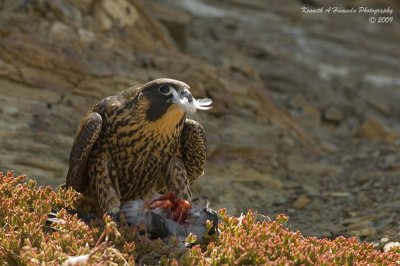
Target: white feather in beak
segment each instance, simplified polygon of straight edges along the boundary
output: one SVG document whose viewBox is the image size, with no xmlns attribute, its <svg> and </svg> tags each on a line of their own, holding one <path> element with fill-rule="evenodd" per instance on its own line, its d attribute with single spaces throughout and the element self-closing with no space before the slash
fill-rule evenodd
<svg viewBox="0 0 400 266">
<path fill-rule="evenodd" d="M 212 100 L 208 98 L 202 99 L 196 100 L 198 99 L 193 98 L 192 102 L 186 97 L 184 95 L 180 96 L 178 92 L 173 88 L 171 88 L 172 96 L 173 94 L 173 99 L 172 101 L 177 104 L 180 105 L 185 112 L 192 113 L 196 112 L 197 109 L 203 110 L 207 110 L 211 108 Z"/>
</svg>

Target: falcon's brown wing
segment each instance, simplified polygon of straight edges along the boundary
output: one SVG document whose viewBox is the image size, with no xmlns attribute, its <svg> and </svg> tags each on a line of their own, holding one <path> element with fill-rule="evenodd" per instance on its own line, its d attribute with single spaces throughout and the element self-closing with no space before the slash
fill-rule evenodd
<svg viewBox="0 0 400 266">
<path fill-rule="evenodd" d="M 183 130 L 181 135 L 182 157 L 188 177 L 190 183 L 193 183 L 196 179 L 204 174 L 204 170 L 206 159 L 207 154 L 206 153 L 207 145 L 205 133 L 204 129 L 201 124 L 195 121 L 190 119 L 186 119 Z"/>
<path fill-rule="evenodd" d="M 69 165 L 69 169 L 66 180 L 66 187 L 72 186 L 76 191 L 81 192 L 87 187 L 89 179 L 87 171 L 87 161 L 90 155 L 92 148 L 94 144 L 97 140 L 100 134 L 102 127 L 102 118 L 99 113 L 95 112 L 88 112 L 82 120 L 75 136 L 75 138 L 70 155 Z"/>
</svg>

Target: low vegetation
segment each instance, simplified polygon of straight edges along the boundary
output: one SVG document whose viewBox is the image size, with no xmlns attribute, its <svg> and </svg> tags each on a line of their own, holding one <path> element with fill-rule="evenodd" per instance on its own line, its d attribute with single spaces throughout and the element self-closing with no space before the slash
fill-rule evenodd
<svg viewBox="0 0 400 266">
<path fill-rule="evenodd" d="M 111 265 L 132 265 L 136 263 L 175 265 L 258 265 L 262 264 L 279 265 L 390 265 L 400 264 L 400 255 L 398 251 L 382 252 L 374 249 L 371 244 L 358 242 L 355 238 L 345 238 L 341 237 L 331 240 L 302 236 L 300 232 L 292 232 L 284 226 L 288 218 L 282 214 L 272 221 L 250 211 L 245 215 L 238 218 L 227 215 L 225 210 L 219 210 L 221 221 L 219 228 L 220 233 L 218 237 L 211 237 L 207 244 L 194 246 L 190 248 L 183 248 L 177 239 L 173 238 L 165 240 L 151 240 L 147 234 L 139 234 L 137 228 L 123 226 L 119 227 L 108 217 L 88 225 L 66 211 L 76 208 L 81 200 L 80 195 L 72 190 L 60 190 L 55 192 L 49 187 L 37 187 L 35 182 L 22 176 L 14 177 L 12 171 L 5 175 L 0 172 L 0 261 L 2 265 L 72 265 L 76 263 L 98 264 L 106 261 Z M 58 222 L 48 223 L 48 213 L 55 209 L 59 210 L 57 216 Z M 186 240 L 187 244 L 193 243 L 195 239 L 190 235 Z"/>
</svg>

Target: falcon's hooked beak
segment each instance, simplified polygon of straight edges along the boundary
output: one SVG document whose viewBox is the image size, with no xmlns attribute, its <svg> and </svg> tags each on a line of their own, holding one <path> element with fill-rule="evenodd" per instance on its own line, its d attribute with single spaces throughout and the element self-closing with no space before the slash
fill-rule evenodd
<svg viewBox="0 0 400 266">
<path fill-rule="evenodd" d="M 172 87 L 171 90 L 172 94 L 172 98 L 171 101 L 181 107 L 184 112 L 192 113 L 196 112 L 197 109 L 207 110 L 211 108 L 212 100 L 208 98 L 198 100 L 194 98 L 188 89 L 181 89 L 177 91 L 176 89 Z"/>
</svg>

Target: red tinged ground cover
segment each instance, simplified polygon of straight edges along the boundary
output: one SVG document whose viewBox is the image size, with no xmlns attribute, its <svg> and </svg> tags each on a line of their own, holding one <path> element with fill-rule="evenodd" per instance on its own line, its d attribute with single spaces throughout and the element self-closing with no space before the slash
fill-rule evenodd
<svg viewBox="0 0 400 266">
<path fill-rule="evenodd" d="M 170 265 L 260 265 L 264 264 L 271 265 L 398 265 L 400 261 L 400 253 L 375 250 L 370 243 L 357 242 L 357 239 L 340 237 L 333 240 L 305 237 L 299 232 L 293 232 L 285 227 L 288 218 L 282 214 L 272 221 L 260 219 L 261 216 L 251 211 L 241 217 L 228 216 L 223 208 L 220 212 L 219 236 L 210 238 L 207 244 L 198 245 L 188 249 L 180 247 L 176 239 L 152 240 L 146 235 L 139 235 L 137 228 L 118 226 L 107 216 L 95 223 L 87 225 L 73 215 L 69 215 L 65 209 L 75 209 L 79 204 L 81 196 L 71 189 L 54 191 L 49 187 L 36 187 L 35 182 L 22 176 L 14 177 L 11 171 L 5 175 L 0 172 L 0 265 L 59 265 L 69 261 L 79 260 L 87 265 L 98 265 L 106 262 L 111 265 L 157 264 Z M 64 222 L 49 224 L 47 220 L 48 214 L 53 209 L 60 210 L 56 217 Z M 185 208 L 186 204 L 174 203 L 177 207 Z M 194 242 L 191 234 L 187 239 L 188 243 Z M 172 205 L 174 199 L 169 199 Z"/>
</svg>

